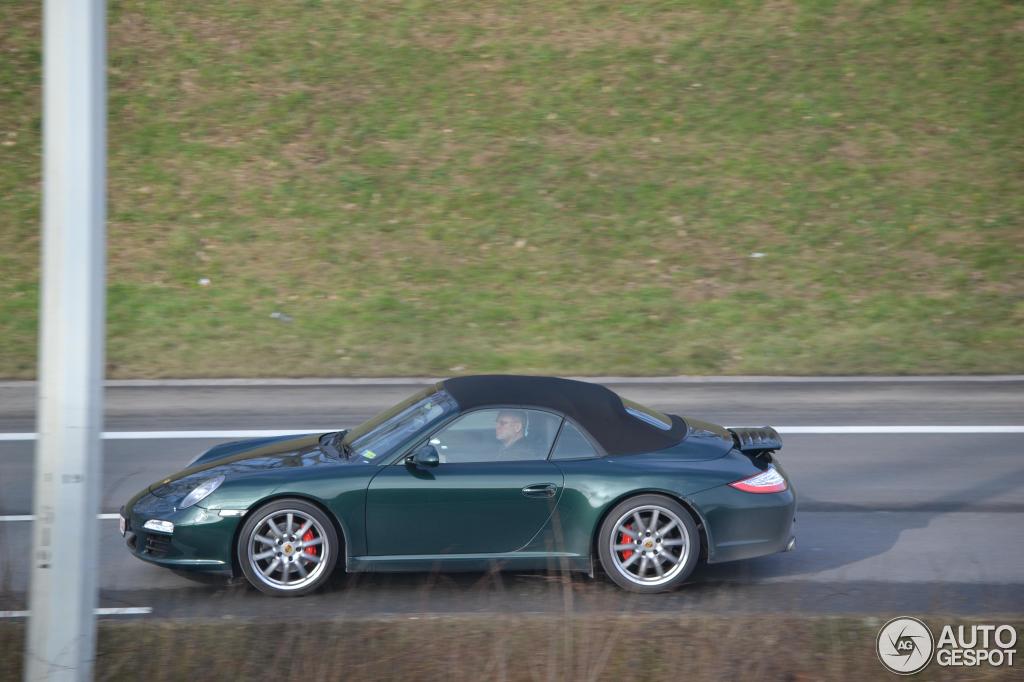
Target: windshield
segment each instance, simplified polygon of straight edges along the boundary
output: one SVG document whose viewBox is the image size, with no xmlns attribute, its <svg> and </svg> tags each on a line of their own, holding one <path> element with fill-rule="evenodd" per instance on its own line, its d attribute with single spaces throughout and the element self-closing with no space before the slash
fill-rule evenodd
<svg viewBox="0 0 1024 682">
<path fill-rule="evenodd" d="M 346 434 L 343 442 L 351 449 L 353 459 L 370 462 L 389 453 L 418 432 L 436 423 L 457 410 L 457 402 L 445 391 L 431 387 L 418 393 L 362 424 Z"/>
</svg>

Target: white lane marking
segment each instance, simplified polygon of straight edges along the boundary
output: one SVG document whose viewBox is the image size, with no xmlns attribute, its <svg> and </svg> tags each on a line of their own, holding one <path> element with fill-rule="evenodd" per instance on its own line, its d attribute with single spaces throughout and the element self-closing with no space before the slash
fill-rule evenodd
<svg viewBox="0 0 1024 682">
<path fill-rule="evenodd" d="M 5 516 L 0 516 L 0 522 L 25 522 L 34 520 L 34 515 L 7 515 Z M 97 514 L 98 520 L 114 520 L 118 519 L 120 515 L 116 513 Z"/>
<path fill-rule="evenodd" d="M 118 608 L 95 608 L 95 615 L 99 616 L 108 615 L 144 615 L 152 613 L 152 607 L 122 607 Z M 25 610 L 19 611 L 0 611 L 0 618 L 17 618 L 28 617 L 31 611 Z"/>
<path fill-rule="evenodd" d="M 819 426 L 779 426 L 774 428 L 781 434 L 821 434 L 825 435 L 864 434 L 1002 434 L 1024 433 L 1024 425 L 859 425 L 853 426 L 823 425 Z M 102 437 L 107 440 L 203 439 L 255 438 L 314 434 L 328 432 L 330 428 L 317 429 L 289 430 L 191 431 L 143 431 L 103 432 Z M 36 433 L 0 433 L 0 441 L 28 441 L 36 439 Z"/>
<path fill-rule="evenodd" d="M 853 426 L 831 425 L 815 426 L 782 426 L 774 427 L 781 434 L 812 434 L 833 435 L 856 434 L 1007 434 L 1024 433 L 1024 425 L 859 425 Z M 104 432 L 102 436 L 104 440 L 201 439 L 228 439 L 307 435 L 332 431 L 336 428 L 288 430 L 186 431 L 132 431 Z M 36 433 L 23 432 L 19 433 L 0 433 L 0 441 L 31 441 L 36 439 Z"/>
<path fill-rule="evenodd" d="M 1018 425 L 958 425 L 954 426 L 924 425 L 905 426 L 894 425 L 892 426 L 783 426 L 775 427 L 780 434 L 829 434 L 833 435 L 854 434 L 1001 434 L 1024 433 L 1024 426 Z"/>
<path fill-rule="evenodd" d="M 184 431 L 132 431 L 102 432 L 102 438 L 106 440 L 137 440 L 160 439 L 220 439 L 269 437 L 314 434 L 337 430 L 337 428 L 325 428 L 323 429 L 277 430 L 250 430 Z M 0 433 L 0 441 L 31 441 L 37 439 L 37 433 L 23 432 L 21 433 Z"/>
</svg>

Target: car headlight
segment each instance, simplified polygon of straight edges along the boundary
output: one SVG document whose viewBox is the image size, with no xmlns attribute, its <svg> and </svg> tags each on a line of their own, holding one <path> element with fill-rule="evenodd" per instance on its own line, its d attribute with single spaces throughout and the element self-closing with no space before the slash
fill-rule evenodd
<svg viewBox="0 0 1024 682">
<path fill-rule="evenodd" d="M 222 484 L 225 479 L 225 475 L 219 475 L 205 480 L 188 493 L 179 505 L 179 509 L 185 509 L 195 504 L 208 496 L 212 493 Z"/>
</svg>

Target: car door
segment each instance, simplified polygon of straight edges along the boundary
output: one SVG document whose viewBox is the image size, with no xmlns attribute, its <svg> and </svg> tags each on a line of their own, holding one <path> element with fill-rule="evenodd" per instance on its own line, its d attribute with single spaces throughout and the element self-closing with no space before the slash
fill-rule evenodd
<svg viewBox="0 0 1024 682">
<path fill-rule="evenodd" d="M 441 461 L 437 466 L 419 466 L 404 460 L 382 468 L 368 486 L 366 512 L 367 546 L 369 556 L 473 555 L 512 552 L 524 546 L 539 532 L 551 516 L 563 488 L 563 478 L 560 469 L 546 459 L 562 417 L 545 411 L 488 409 L 466 413 L 431 436 L 429 441 L 438 451 Z M 523 427 L 519 438 L 508 445 L 496 437 L 503 425 L 520 417 Z"/>
</svg>

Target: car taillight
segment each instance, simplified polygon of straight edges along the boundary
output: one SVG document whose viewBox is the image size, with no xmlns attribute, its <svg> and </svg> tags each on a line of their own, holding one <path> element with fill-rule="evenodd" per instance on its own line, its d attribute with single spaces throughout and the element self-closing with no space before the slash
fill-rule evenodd
<svg viewBox="0 0 1024 682">
<path fill-rule="evenodd" d="M 756 493 L 773 493 L 785 491 L 787 488 L 787 482 L 779 472 L 773 467 L 763 472 L 751 477 L 728 484 L 734 488 L 745 492 Z"/>
</svg>

